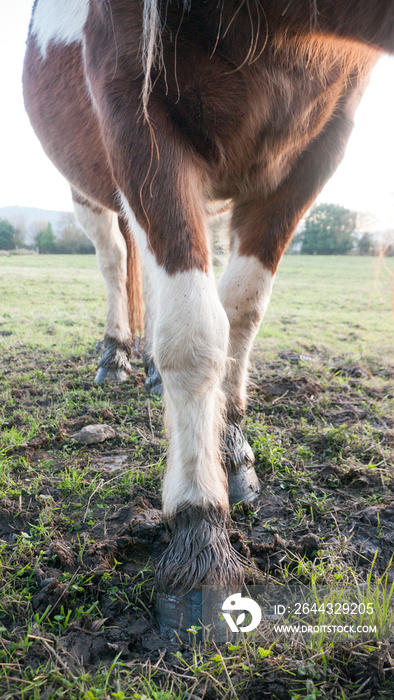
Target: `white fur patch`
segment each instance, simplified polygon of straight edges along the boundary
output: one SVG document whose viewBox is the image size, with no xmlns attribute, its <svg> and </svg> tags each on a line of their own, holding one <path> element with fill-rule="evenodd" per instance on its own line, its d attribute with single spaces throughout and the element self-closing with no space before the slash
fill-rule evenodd
<svg viewBox="0 0 394 700">
<path fill-rule="evenodd" d="M 42 56 L 46 56 L 47 48 L 51 41 L 56 44 L 61 43 L 69 44 L 73 42 L 82 41 L 82 33 L 87 18 L 89 7 L 89 0 L 38 0 L 34 9 L 31 33 L 36 37 Z"/>
<path fill-rule="evenodd" d="M 95 246 L 98 265 L 104 279 L 107 295 L 107 321 L 105 334 L 121 343 L 130 343 L 131 336 L 128 311 L 128 300 L 126 284 L 127 278 L 127 250 L 125 241 L 119 228 L 117 216 L 114 212 L 104 209 L 100 213 L 88 206 L 74 202 L 74 210 L 79 223 Z"/>
<path fill-rule="evenodd" d="M 143 293 L 145 309 L 144 326 L 144 351 L 149 358 L 153 358 L 152 349 L 153 337 L 156 314 L 156 304 L 154 291 L 147 270 L 143 264 Z"/>
<path fill-rule="evenodd" d="M 212 270 L 207 274 L 197 270 L 168 275 L 164 269 L 158 266 L 155 257 L 149 250 L 146 233 L 138 223 L 125 197 L 121 195 L 123 207 L 143 260 L 144 271 L 148 275 L 156 313 L 153 323 L 152 351 L 156 366 L 162 376 L 170 441 L 168 462 L 163 485 L 163 514 L 169 518 L 182 506 L 192 505 L 228 507 L 226 478 L 221 464 L 220 445 L 224 399 L 221 387 L 221 380 L 225 372 L 228 340 L 228 319 L 220 302 Z"/>
<path fill-rule="evenodd" d="M 230 324 L 229 359 L 225 383 L 225 390 L 227 397 L 232 404 L 239 408 L 244 409 L 246 404 L 246 384 L 248 359 L 253 341 L 266 311 L 270 298 L 274 280 L 274 276 L 257 258 L 250 256 L 242 256 L 238 255 L 239 243 L 235 237 L 229 263 L 219 283 L 219 292 L 222 303 L 226 311 Z"/>
<path fill-rule="evenodd" d="M 163 486 L 163 514 L 168 517 L 175 513 L 177 508 L 187 504 L 226 507 L 228 501 L 225 476 L 222 468 L 219 448 L 222 425 L 223 398 L 221 384 L 226 365 L 228 338 L 228 320 L 218 297 L 213 273 L 206 274 L 196 270 L 169 276 L 161 269 L 159 275 L 155 278 L 158 282 L 158 306 L 153 338 L 153 356 L 163 379 L 170 432 L 169 460 Z"/>
</svg>

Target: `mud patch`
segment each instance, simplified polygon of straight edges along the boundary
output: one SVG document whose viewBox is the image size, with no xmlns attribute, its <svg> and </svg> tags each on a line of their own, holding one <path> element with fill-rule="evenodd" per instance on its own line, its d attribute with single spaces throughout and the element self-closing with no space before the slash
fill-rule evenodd
<svg viewBox="0 0 394 700">
<path fill-rule="evenodd" d="M 272 381 L 260 382 L 259 383 L 253 382 L 254 386 L 258 391 L 267 401 L 271 401 L 278 397 L 292 396 L 307 397 L 312 397 L 320 394 L 322 390 L 317 383 L 304 376 L 301 376 L 296 379 L 292 378 L 277 378 Z"/>
</svg>

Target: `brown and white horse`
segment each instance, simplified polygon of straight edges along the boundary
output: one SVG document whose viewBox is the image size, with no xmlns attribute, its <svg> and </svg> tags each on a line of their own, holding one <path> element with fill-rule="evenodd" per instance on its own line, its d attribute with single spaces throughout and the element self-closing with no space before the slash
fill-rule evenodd
<svg viewBox="0 0 394 700">
<path fill-rule="evenodd" d="M 162 377 L 170 439 L 169 457 L 163 484 L 163 515 L 170 529 L 170 544 L 156 571 L 161 590 L 197 589 L 203 584 L 241 583 L 244 571 L 225 530 L 229 519 L 229 489 L 239 497 L 250 497 L 257 487 L 248 455 L 226 473 L 220 450 L 226 422 L 236 443 L 246 401 L 246 371 L 250 347 L 268 304 L 278 263 L 299 220 L 341 160 L 353 123 L 353 117 L 371 70 L 381 52 L 394 50 L 394 2 L 385 0 L 217 0 L 35 0 L 23 73 L 26 110 L 47 154 L 72 185 L 77 217 L 99 250 L 99 264 L 106 277 L 111 320 L 107 328 L 107 342 L 128 351 L 133 331 L 142 324 L 140 261 L 143 269 L 151 339 L 150 352 Z M 214 279 L 207 235 L 207 213 L 215 200 L 232 200 L 231 258 L 217 290 Z M 127 314 L 126 282 L 132 294 L 131 332 Z M 127 271 L 125 233 L 131 255 Z"/>
</svg>

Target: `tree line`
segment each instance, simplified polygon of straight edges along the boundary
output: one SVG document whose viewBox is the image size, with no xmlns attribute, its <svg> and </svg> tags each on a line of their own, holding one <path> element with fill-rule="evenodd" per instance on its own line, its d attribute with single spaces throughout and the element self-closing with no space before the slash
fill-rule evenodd
<svg viewBox="0 0 394 700">
<path fill-rule="evenodd" d="M 327 255 L 344 255 L 352 253 L 362 255 L 379 255 L 383 250 L 386 256 L 394 256 L 394 231 L 388 231 L 386 237 L 380 240 L 370 232 L 363 230 L 363 225 L 371 225 L 367 216 L 338 205 L 329 203 L 330 204 L 321 204 L 313 206 L 305 220 L 303 229 L 294 235 L 290 251 L 308 255 L 316 254 Z"/>
<path fill-rule="evenodd" d="M 304 227 L 295 234 L 287 252 L 309 255 L 315 254 L 328 255 L 344 255 L 349 253 L 363 255 L 376 255 L 384 251 L 386 256 L 394 256 L 394 231 L 387 232 L 387 240 L 378 241 L 370 232 L 362 230 L 363 218 L 359 213 L 335 204 L 320 204 L 312 207 L 304 222 Z M 24 247 L 36 249 L 41 254 L 91 254 L 95 252 L 94 246 L 78 226 L 72 213 L 65 213 L 55 234 L 50 222 L 33 222 L 33 242 L 26 245 L 26 232 L 23 226 L 16 226 L 4 219 L 0 219 L 0 250 L 13 250 Z"/>
<path fill-rule="evenodd" d="M 41 254 L 92 254 L 96 252 L 94 246 L 84 233 L 76 224 L 73 213 L 65 213 L 62 218 L 55 234 L 51 223 L 47 221 L 37 221 L 32 223 L 28 232 L 24 225 L 17 226 L 4 219 L 0 219 L 0 250 L 10 251 L 22 248 L 37 250 Z M 28 237 L 33 240 L 27 242 Z"/>
</svg>

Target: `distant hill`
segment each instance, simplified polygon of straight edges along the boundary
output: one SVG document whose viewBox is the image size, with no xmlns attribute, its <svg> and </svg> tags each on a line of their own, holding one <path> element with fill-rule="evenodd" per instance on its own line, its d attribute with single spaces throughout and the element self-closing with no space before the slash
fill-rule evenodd
<svg viewBox="0 0 394 700">
<path fill-rule="evenodd" d="M 69 215 L 71 212 L 61 212 L 52 210 L 48 210 L 32 207 L 10 206 L 5 207 L 0 207 L 0 218 L 6 219 L 11 222 L 14 226 L 23 228 L 25 231 L 25 240 L 27 244 L 32 243 L 34 238 L 34 232 L 29 230 L 32 223 L 44 221 L 50 222 L 55 233 L 65 215 Z"/>
</svg>

